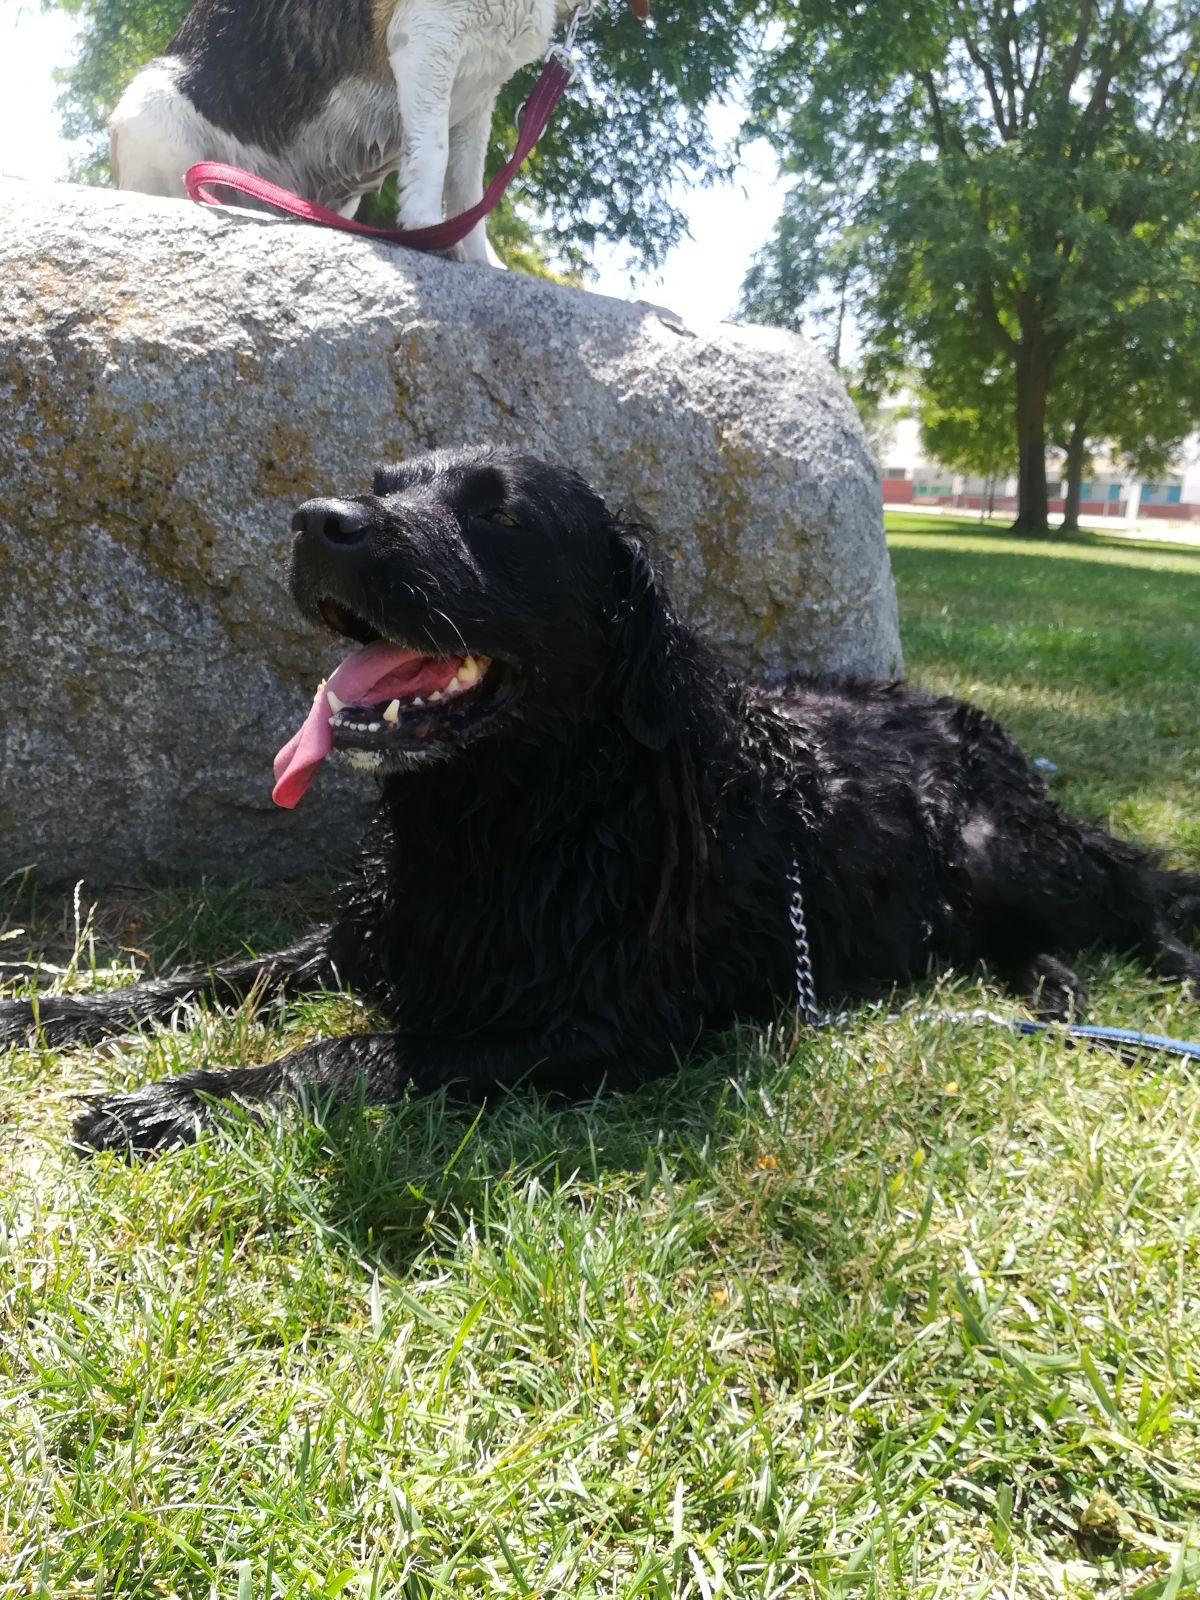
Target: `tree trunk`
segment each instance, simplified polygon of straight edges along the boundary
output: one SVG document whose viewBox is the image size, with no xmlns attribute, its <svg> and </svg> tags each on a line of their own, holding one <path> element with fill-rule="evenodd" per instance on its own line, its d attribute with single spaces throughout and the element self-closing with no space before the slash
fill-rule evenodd
<svg viewBox="0 0 1200 1600">
<path fill-rule="evenodd" d="M 838 303 L 833 346 L 831 354 L 831 363 L 835 371 L 840 374 L 842 370 L 842 347 L 847 308 L 848 280 L 848 271 L 841 276 L 838 287 Z"/>
<path fill-rule="evenodd" d="M 1079 529 L 1080 498 L 1082 477 L 1086 459 L 1085 443 L 1086 435 L 1086 423 L 1079 420 L 1074 426 L 1067 446 L 1065 466 L 1066 470 L 1066 490 L 1062 533 L 1077 533 Z"/>
<path fill-rule="evenodd" d="M 1044 535 L 1048 532 L 1047 485 L 1045 466 L 1046 440 L 1045 436 L 1046 404 L 1049 381 L 1049 365 L 1041 339 L 1035 336 L 1023 339 L 1016 358 L 1018 473 L 1018 509 L 1013 531 Z"/>
</svg>

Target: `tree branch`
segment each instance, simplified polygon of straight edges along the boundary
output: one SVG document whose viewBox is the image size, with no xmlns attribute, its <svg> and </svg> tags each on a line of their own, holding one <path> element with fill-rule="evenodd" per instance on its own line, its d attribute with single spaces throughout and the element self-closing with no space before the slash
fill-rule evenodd
<svg viewBox="0 0 1200 1600">
<path fill-rule="evenodd" d="M 1080 13 L 1080 22 L 1065 65 L 1060 90 L 1060 99 L 1064 105 L 1069 103 L 1071 93 L 1080 70 L 1088 39 L 1091 33 L 1094 14 L 1093 0 L 1083 0 Z"/>
<path fill-rule="evenodd" d="M 1002 21 L 998 8 L 995 17 L 996 31 L 1001 43 L 999 66 L 1006 97 L 1009 129 L 1015 132 L 1018 126 L 1017 86 L 1020 81 L 1020 59 L 1016 44 L 1018 29 L 1014 0 L 1008 0 Z"/>
<path fill-rule="evenodd" d="M 1026 132 L 1031 122 L 1044 63 L 1047 41 L 1044 15 L 1040 14 L 1036 49 L 1033 66 L 1027 83 L 1024 87 L 1024 103 L 1020 123 L 1020 132 Z"/>
<path fill-rule="evenodd" d="M 963 20 L 963 28 L 960 36 L 970 58 L 983 78 L 992 107 L 994 120 L 1002 139 L 1007 142 L 1015 135 L 1015 128 L 1010 128 L 1006 120 L 1004 107 L 996 86 L 995 76 L 989 64 L 974 41 L 972 24 L 978 22 L 964 0 L 955 0 L 955 6 Z"/>
<path fill-rule="evenodd" d="M 920 81 L 925 89 L 934 126 L 936 144 L 940 152 L 945 155 L 950 153 L 949 137 L 945 120 L 933 73 L 930 68 L 922 68 L 919 74 Z"/>
<path fill-rule="evenodd" d="M 1079 120 L 1077 135 L 1071 146 L 1070 159 L 1074 165 L 1093 147 L 1093 135 L 1099 132 L 1107 106 L 1108 94 L 1114 79 L 1130 57 L 1141 45 L 1143 31 L 1157 4 L 1157 0 L 1147 0 L 1123 41 L 1118 44 L 1125 13 L 1124 0 L 1118 0 L 1113 15 L 1113 26 L 1102 47 L 1099 74 L 1091 96 Z"/>
<path fill-rule="evenodd" d="M 1161 134 L 1165 115 L 1178 108 L 1183 118 L 1190 114 L 1197 89 L 1200 85 L 1200 61 L 1194 65 L 1185 59 L 1184 65 L 1175 79 L 1164 88 L 1151 127 L 1151 133 L 1156 138 Z"/>
</svg>

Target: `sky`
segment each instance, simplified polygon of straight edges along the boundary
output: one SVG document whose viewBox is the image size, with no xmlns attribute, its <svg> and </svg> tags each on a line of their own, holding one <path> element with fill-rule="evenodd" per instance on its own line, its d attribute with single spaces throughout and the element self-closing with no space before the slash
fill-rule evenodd
<svg viewBox="0 0 1200 1600">
<path fill-rule="evenodd" d="M 702 325 L 727 319 L 734 313 L 742 280 L 755 251 L 769 237 L 783 194 L 772 155 L 763 142 L 747 148 L 744 166 L 734 183 L 705 190 L 680 191 L 676 201 L 688 217 L 691 237 L 675 248 L 659 273 L 629 277 L 622 249 L 609 247 L 598 249 L 594 264 L 599 275 L 591 288 L 617 297 L 647 299 L 674 310 L 690 323 Z M 52 74 L 71 60 L 75 20 L 60 12 L 42 13 L 35 0 L 0 0 L 0 174 L 44 182 L 65 179 L 70 151 L 59 135 L 59 115 L 53 106 L 59 91 Z M 735 132 L 739 115 L 733 108 L 717 108 L 712 119 L 717 138 L 725 139 Z"/>
</svg>

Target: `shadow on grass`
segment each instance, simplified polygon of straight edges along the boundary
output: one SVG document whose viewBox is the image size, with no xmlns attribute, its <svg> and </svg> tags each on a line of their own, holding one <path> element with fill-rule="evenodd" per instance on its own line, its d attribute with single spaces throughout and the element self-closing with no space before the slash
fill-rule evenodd
<svg viewBox="0 0 1200 1600">
<path fill-rule="evenodd" d="M 264 1128 L 241 1109 L 225 1106 L 213 1133 L 196 1149 L 165 1153 L 142 1168 L 103 1160 L 92 1169 L 98 1182 L 185 1194 L 194 1180 L 207 1188 L 219 1170 L 223 1203 L 239 1232 L 272 1235 L 299 1230 L 318 1248 L 397 1283 L 428 1276 L 473 1233 L 493 1238 L 522 1199 L 548 1195 L 573 1214 L 603 1215 L 609 1204 L 631 1205 L 649 1215 L 663 1193 L 692 1195 L 697 1216 L 729 1182 L 728 1163 L 740 1166 L 739 1149 L 753 1146 L 776 1104 L 791 1106 L 796 1089 L 810 1079 L 828 1093 L 829 1036 L 804 1035 L 796 1042 L 787 1020 L 776 1030 L 740 1024 L 711 1038 L 683 1067 L 635 1090 L 573 1098 L 520 1086 L 471 1104 L 445 1091 L 409 1097 L 397 1106 L 290 1106 Z M 884 1123 L 902 1115 L 899 1093 Z M 803 1160 L 803 1136 L 794 1154 Z"/>
<path fill-rule="evenodd" d="M 281 1170 L 303 1175 L 313 1221 L 335 1248 L 351 1252 L 367 1269 L 400 1281 L 425 1272 L 475 1229 L 485 1232 L 512 1208 L 514 1192 L 554 1192 L 581 1210 L 619 1185 L 645 1210 L 662 1194 L 692 1188 L 705 1198 L 699 1212 L 748 1169 L 753 1170 L 764 1125 L 788 1144 L 787 1163 L 812 1172 L 837 1159 L 838 1137 L 818 1103 L 838 1093 L 839 1074 L 846 1081 L 845 1119 L 859 1137 L 863 1115 L 880 1130 L 895 1130 L 926 1109 L 914 1104 L 911 1088 L 882 1077 L 871 1084 L 872 1107 L 863 1108 L 857 1084 L 860 1063 L 847 1042 L 876 1014 L 865 1010 L 845 1031 L 797 1033 L 788 1013 L 770 1027 L 744 1022 L 711 1036 L 681 1068 L 634 1090 L 576 1098 L 520 1086 L 473 1104 L 442 1091 L 410 1098 L 396 1108 L 344 1106 L 335 1111 L 309 1106 L 307 1117 L 290 1116 L 272 1137 Z M 814 1216 L 803 1222 L 793 1206 L 769 1207 L 754 1219 L 754 1229 L 765 1243 L 795 1244 L 798 1227 L 829 1256 L 856 1256 L 862 1241 L 841 1228 L 838 1184 L 831 1183 L 812 1195 Z M 931 992 L 927 983 L 895 995 L 897 1003 Z M 861 1176 L 868 1186 L 880 1176 L 870 1165 Z M 276 1161 L 260 1140 L 254 1141 L 268 1162 Z M 237 1128 L 233 1135 L 242 1146 L 248 1130 Z"/>
<path fill-rule="evenodd" d="M 719 1038 L 679 1070 L 638 1089 L 577 1098 L 521 1086 L 472 1103 L 445 1091 L 411 1098 L 393 1109 L 350 1105 L 331 1111 L 316 1107 L 311 1120 L 291 1119 L 282 1135 L 299 1170 L 320 1177 L 314 1197 L 324 1228 L 372 1269 L 403 1280 L 421 1263 L 451 1249 L 475 1226 L 486 1227 L 497 1208 L 495 1196 L 505 1194 L 499 1209 L 510 1205 L 513 1190 L 569 1191 L 579 1205 L 611 1185 L 613 1178 L 642 1177 L 646 1199 L 663 1182 L 685 1184 L 708 1170 L 710 1150 L 731 1130 L 741 1096 L 753 1092 L 764 1063 L 752 1029 L 743 1027 Z"/>
<path fill-rule="evenodd" d="M 95 891 L 83 880 L 78 889 L 54 883 L 31 870 L 13 873 L 0 884 L 0 950 L 9 961 L 29 958 L 62 964 L 79 953 L 82 967 L 139 964 L 148 976 L 185 966 L 204 965 L 239 956 L 249 950 L 266 951 L 286 945 L 329 915 L 338 895 L 335 880 L 322 876 L 284 885 L 148 878 L 137 885 L 110 885 Z"/>
</svg>

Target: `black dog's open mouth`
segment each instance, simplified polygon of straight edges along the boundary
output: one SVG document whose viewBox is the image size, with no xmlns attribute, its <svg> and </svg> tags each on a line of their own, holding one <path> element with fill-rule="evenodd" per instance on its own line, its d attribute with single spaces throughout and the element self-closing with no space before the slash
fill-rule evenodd
<svg viewBox="0 0 1200 1600">
<path fill-rule="evenodd" d="M 452 657 L 422 657 L 415 684 L 387 700 L 364 704 L 342 704 L 331 690 L 329 694 L 334 749 L 384 751 L 406 745 L 411 748 L 437 740 L 458 738 L 491 713 L 503 676 L 503 668 L 489 658 L 469 655 Z"/>
<path fill-rule="evenodd" d="M 336 751 L 385 759 L 389 754 L 412 753 L 437 745 L 461 741 L 498 710 L 511 692 L 511 677 L 503 664 L 485 655 L 468 652 L 446 656 L 424 655 L 396 646 L 397 669 L 360 699 L 342 700 L 333 686 L 337 673 L 326 692 L 330 713 L 329 725 Z M 381 635 L 365 621 L 333 599 L 322 600 L 318 610 L 330 628 L 367 646 L 387 647 Z"/>
</svg>

